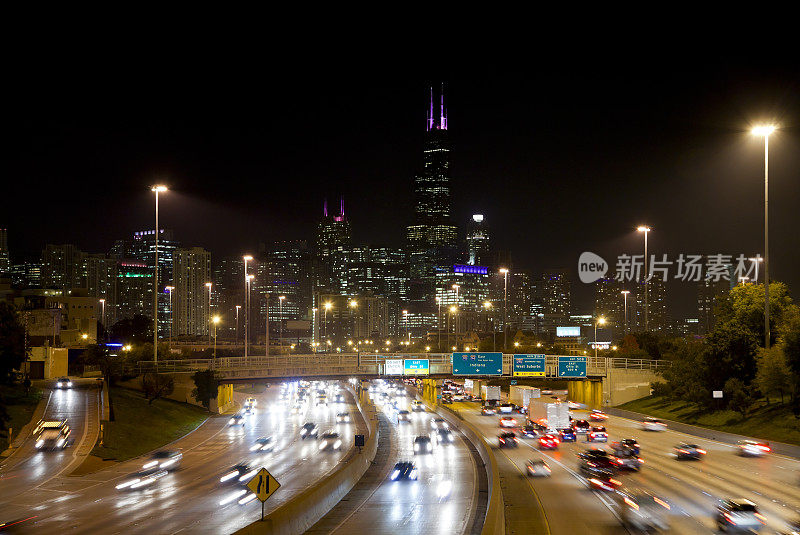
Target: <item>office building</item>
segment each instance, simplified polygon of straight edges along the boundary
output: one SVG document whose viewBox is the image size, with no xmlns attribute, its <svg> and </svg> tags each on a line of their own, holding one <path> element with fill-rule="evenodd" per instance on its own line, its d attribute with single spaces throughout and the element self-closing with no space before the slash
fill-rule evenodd
<svg viewBox="0 0 800 535">
<path fill-rule="evenodd" d="M 8 233 L 6 228 L 0 228 L 0 276 L 8 274 L 11 269 L 10 254 L 8 244 Z"/>
<path fill-rule="evenodd" d="M 489 261 L 490 241 L 490 237 L 483 214 L 474 214 L 468 225 L 466 237 L 467 249 L 467 264 L 472 265 L 488 265 Z"/>
<path fill-rule="evenodd" d="M 172 302 L 173 312 L 172 317 L 173 337 L 193 337 L 206 336 L 210 333 L 211 301 L 206 283 L 211 281 L 211 253 L 202 248 L 195 247 L 187 249 L 176 249 L 173 254 L 173 289 Z"/>
<path fill-rule="evenodd" d="M 42 261 L 41 282 L 43 287 L 66 289 L 85 287 L 86 282 L 85 273 L 85 262 L 86 254 L 78 249 L 75 245 L 69 244 L 56 245 L 52 244 L 47 244 L 42 252 Z"/>
</svg>

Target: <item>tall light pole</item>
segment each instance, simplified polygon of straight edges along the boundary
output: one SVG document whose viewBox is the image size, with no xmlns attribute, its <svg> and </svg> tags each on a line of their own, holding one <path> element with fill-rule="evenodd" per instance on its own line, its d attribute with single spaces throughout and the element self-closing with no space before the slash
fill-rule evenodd
<svg viewBox="0 0 800 535">
<path fill-rule="evenodd" d="M 402 312 L 405 324 L 407 335 L 408 342 L 410 343 L 410 334 L 408 320 L 408 310 L 403 310 Z"/>
<path fill-rule="evenodd" d="M 504 275 L 504 320 L 503 324 L 504 336 L 504 344 L 503 349 L 505 352 L 507 345 L 507 296 L 508 278 L 508 274 L 509 270 L 506 268 L 502 268 L 498 271 Z"/>
<path fill-rule="evenodd" d="M 604 317 L 600 316 L 595 322 L 594 329 L 594 339 L 595 357 L 596 359 L 598 355 L 597 332 L 597 325 L 604 325 L 606 321 Z"/>
<path fill-rule="evenodd" d="M 323 317 L 324 315 L 323 324 L 324 332 L 323 336 L 326 340 L 326 343 L 330 341 L 327 340 L 327 313 L 332 307 L 332 303 L 330 302 L 326 302 L 325 304 L 324 302 L 324 306 Z"/>
<path fill-rule="evenodd" d="M 269 329 L 269 294 L 267 291 L 264 295 L 265 305 L 265 356 L 269 357 L 270 330 Z"/>
<path fill-rule="evenodd" d="M 207 312 L 207 316 L 210 322 L 211 314 L 211 301 L 212 287 L 212 283 L 210 282 L 206 282 L 205 285 L 208 291 Z M 211 338 L 211 333 L 209 328 L 209 335 L 208 333 L 209 342 L 210 344 Z"/>
<path fill-rule="evenodd" d="M 158 340 L 158 260 L 159 210 L 159 193 L 167 192 L 167 187 L 163 185 L 155 185 L 151 187 L 151 191 L 155 193 L 155 248 L 154 277 L 154 291 L 153 295 L 154 305 L 154 362 L 157 369 L 158 355 L 158 348 L 157 344 Z"/>
<path fill-rule="evenodd" d="M 459 295 L 460 284 L 453 284 L 451 289 L 455 290 L 455 305 L 457 310 L 460 304 Z M 455 322 L 455 335 L 456 345 L 458 345 L 459 323 L 459 319 L 456 313 Z"/>
<path fill-rule="evenodd" d="M 490 320 L 493 333 L 493 352 L 496 351 L 496 330 L 494 324 L 494 318 L 492 314 Z M 484 307 L 487 311 L 488 314 L 491 314 L 492 304 L 489 300 L 484 302 Z"/>
<path fill-rule="evenodd" d="M 236 322 L 235 331 L 235 344 L 238 344 L 239 321 L 239 314 L 241 306 L 242 305 L 235 305 L 235 324 Z"/>
<path fill-rule="evenodd" d="M 644 275 L 645 291 L 645 308 L 644 312 L 645 320 L 645 331 L 649 331 L 649 322 L 648 318 L 649 314 L 649 285 L 648 274 L 649 276 L 648 267 L 648 233 L 652 230 L 649 226 L 641 225 L 636 228 L 638 232 L 644 232 L 644 267 L 645 271 Z"/>
<path fill-rule="evenodd" d="M 248 262 L 253 260 L 252 255 L 243 255 L 244 267 L 245 298 L 244 307 L 245 305 L 244 334 L 244 354 L 245 360 L 247 360 L 248 354 L 249 317 L 249 276 L 247 266 Z"/>
<path fill-rule="evenodd" d="M 172 306 L 172 295 L 174 288 L 173 286 L 165 286 L 165 290 L 168 292 L 169 296 L 169 346 L 171 351 L 172 336 L 173 334 L 173 326 L 174 316 Z"/>
<path fill-rule="evenodd" d="M 454 326 L 457 320 L 457 313 L 458 309 L 457 306 L 453 305 L 449 309 Z M 450 343 L 450 329 L 448 329 L 448 336 L 447 340 L 448 346 Z M 457 343 L 457 335 L 456 337 L 456 345 Z"/>
<path fill-rule="evenodd" d="M 280 295 L 279 298 L 279 345 L 282 354 L 283 349 L 282 326 L 283 316 L 282 311 L 282 307 L 283 303 L 287 296 Z"/>
<path fill-rule="evenodd" d="M 213 357 L 216 358 L 217 354 L 217 325 L 218 325 L 220 321 L 220 317 L 219 316 L 215 316 L 212 318 L 212 322 L 214 327 L 214 342 Z"/>
<path fill-rule="evenodd" d="M 764 189 L 765 193 L 764 202 L 764 277 L 765 299 L 765 348 L 770 349 L 769 299 L 769 263 L 768 240 L 769 236 L 768 231 L 769 220 L 768 205 L 769 200 L 768 193 L 768 157 L 769 153 L 768 144 L 769 135 L 774 132 L 776 126 L 769 125 L 756 127 L 752 131 L 753 135 L 764 137 Z"/>
<path fill-rule="evenodd" d="M 437 327 L 438 341 L 437 350 L 441 350 L 441 300 L 442 302 L 440 295 L 435 298 L 438 307 L 437 320 Z"/>
<path fill-rule="evenodd" d="M 105 328 L 105 304 L 106 300 L 101 298 L 100 300 L 99 298 L 99 302 L 101 306 L 101 322 L 103 326 L 104 330 Z"/>
<path fill-rule="evenodd" d="M 630 291 L 626 290 L 620 291 L 624 298 L 624 327 L 625 333 L 627 336 L 628 331 L 628 327 L 627 304 L 627 298 Z"/>
<path fill-rule="evenodd" d="M 351 325 L 351 337 L 356 338 L 355 320 L 353 314 L 354 309 L 358 307 L 358 303 L 355 299 L 351 299 L 348 303 L 350 313 Z"/>
</svg>

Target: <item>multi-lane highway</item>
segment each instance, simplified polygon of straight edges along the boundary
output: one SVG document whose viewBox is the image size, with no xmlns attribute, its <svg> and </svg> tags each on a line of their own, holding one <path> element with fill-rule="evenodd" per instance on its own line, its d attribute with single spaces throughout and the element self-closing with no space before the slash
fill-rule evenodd
<svg viewBox="0 0 800 535">
<path fill-rule="evenodd" d="M 759 458 L 739 456 L 735 446 L 671 431 L 653 432 L 643 431 L 640 422 L 610 416 L 605 422 L 610 441 L 636 437 L 641 447 L 641 457 L 646 461 L 640 472 L 621 472 L 617 478 L 625 489 L 646 489 L 670 505 L 668 516 L 673 534 L 717 533 L 714 515 L 720 498 L 747 498 L 756 504 L 767 521 L 766 533 L 780 532 L 797 517 L 800 509 L 800 490 L 798 477 L 800 461 L 777 455 L 769 455 Z M 531 516 L 541 520 L 547 533 L 556 534 L 583 533 L 628 533 L 619 518 L 621 504 L 615 493 L 591 490 L 577 471 L 577 454 L 589 447 L 607 447 L 603 444 L 588 444 L 580 435 L 577 443 L 561 443 L 556 451 L 540 451 L 535 439 L 520 438 L 518 448 L 495 449 L 496 455 L 511 462 L 500 464 L 502 470 L 518 472 L 504 474 L 505 477 L 523 476 L 527 459 L 544 458 L 552 470 L 552 476 L 544 478 L 525 477 L 528 489 L 538 507 L 530 512 Z M 490 444 L 497 445 L 499 415 L 481 416 L 478 403 L 454 403 L 451 407 L 482 432 Z M 708 453 L 700 461 L 680 461 L 674 457 L 674 447 L 681 442 L 697 444 Z M 587 418 L 588 412 L 575 410 L 575 419 Z M 524 424 L 525 416 L 514 414 L 520 424 Z"/>
<path fill-rule="evenodd" d="M 239 487 L 220 484 L 220 477 L 234 464 L 244 459 L 268 469 L 283 486 L 267 503 L 267 512 L 284 503 L 332 470 L 344 456 L 351 454 L 354 434 L 365 430 L 365 425 L 350 395 L 346 393 L 346 403 L 318 405 L 311 399 L 303 403 L 299 414 L 290 415 L 290 407 L 279 402 L 279 388 L 274 386 L 256 397 L 258 402 L 255 414 L 247 416 L 244 427 L 228 427 L 229 416 L 213 417 L 197 430 L 168 447 L 183 451 L 182 467 L 144 488 L 117 490 L 116 486 L 141 468 L 145 459 L 135 459 L 91 475 L 76 477 L 59 474 L 49 479 L 38 479 L 41 472 L 37 467 L 55 460 L 53 452 L 37 452 L 3 476 L 10 481 L 18 480 L 13 493 L 0 488 L 0 508 L 5 518 L 20 518 L 35 515 L 34 528 L 38 530 L 69 530 L 80 533 L 175 533 L 180 532 L 231 533 L 260 517 L 261 509 L 256 500 L 240 506 L 237 499 L 229 500 Z M 318 439 L 301 439 L 299 431 L 305 422 L 316 422 L 321 432 L 336 428 L 341 433 L 342 445 L 338 451 L 320 451 Z M 276 443 L 273 452 L 256 453 L 249 451 L 257 438 L 272 435 Z M 352 423 L 336 423 L 336 413 L 350 412 Z M 56 456 L 72 454 L 69 448 Z M 235 393 L 241 403 L 246 395 Z M 63 393 L 67 396 L 80 394 L 76 391 Z"/>
<path fill-rule="evenodd" d="M 377 389 L 371 394 L 388 422 L 389 440 L 383 447 L 389 447 L 389 453 L 375 485 L 360 497 L 360 504 L 341 518 L 335 515 L 314 527 L 313 533 L 386 533 L 427 534 L 431 533 L 461 535 L 471 530 L 476 508 L 478 477 L 475 462 L 463 437 L 456 430 L 450 430 L 453 442 L 439 445 L 433 439 L 431 451 L 415 451 L 414 442 L 415 437 L 430 437 L 436 434 L 433 423 L 442 426 L 447 424 L 434 421 L 439 415 L 427 411 L 413 412 L 411 406 L 412 396 L 400 395 L 380 396 L 387 390 Z M 397 461 L 412 461 L 417 468 L 417 480 L 392 481 L 391 476 Z M 399 415 L 400 410 L 409 410 L 408 421 L 404 421 Z"/>
</svg>

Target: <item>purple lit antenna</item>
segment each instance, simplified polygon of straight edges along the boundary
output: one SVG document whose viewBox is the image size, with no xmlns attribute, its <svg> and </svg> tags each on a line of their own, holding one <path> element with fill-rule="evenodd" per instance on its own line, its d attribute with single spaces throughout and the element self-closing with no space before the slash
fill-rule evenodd
<svg viewBox="0 0 800 535">
<path fill-rule="evenodd" d="M 344 204 L 343 197 L 340 197 L 340 214 L 344 219 Z"/>
<path fill-rule="evenodd" d="M 324 217 L 328 218 L 327 200 L 327 198 L 325 198 L 324 201 L 323 209 L 324 213 Z"/>
<path fill-rule="evenodd" d="M 442 82 L 441 89 L 441 110 L 440 129 L 447 130 L 447 120 L 445 112 L 444 101 L 444 86 Z"/>
<path fill-rule="evenodd" d="M 433 94 L 432 85 L 430 88 L 430 107 L 428 115 L 428 118 L 427 131 L 431 131 L 433 128 L 434 121 L 433 110 Z"/>
</svg>

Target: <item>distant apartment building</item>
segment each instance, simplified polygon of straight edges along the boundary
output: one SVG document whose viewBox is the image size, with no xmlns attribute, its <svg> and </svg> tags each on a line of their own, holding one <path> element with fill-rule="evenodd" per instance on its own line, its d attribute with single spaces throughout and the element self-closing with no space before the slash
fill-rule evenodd
<svg viewBox="0 0 800 535">
<path fill-rule="evenodd" d="M 210 303 L 209 290 L 206 283 L 211 282 L 211 253 L 202 248 L 195 247 L 187 249 L 176 249 L 173 253 L 173 266 L 172 270 L 173 282 L 172 308 L 173 336 L 179 337 L 184 336 L 191 337 L 208 335 L 210 331 Z"/>
</svg>

